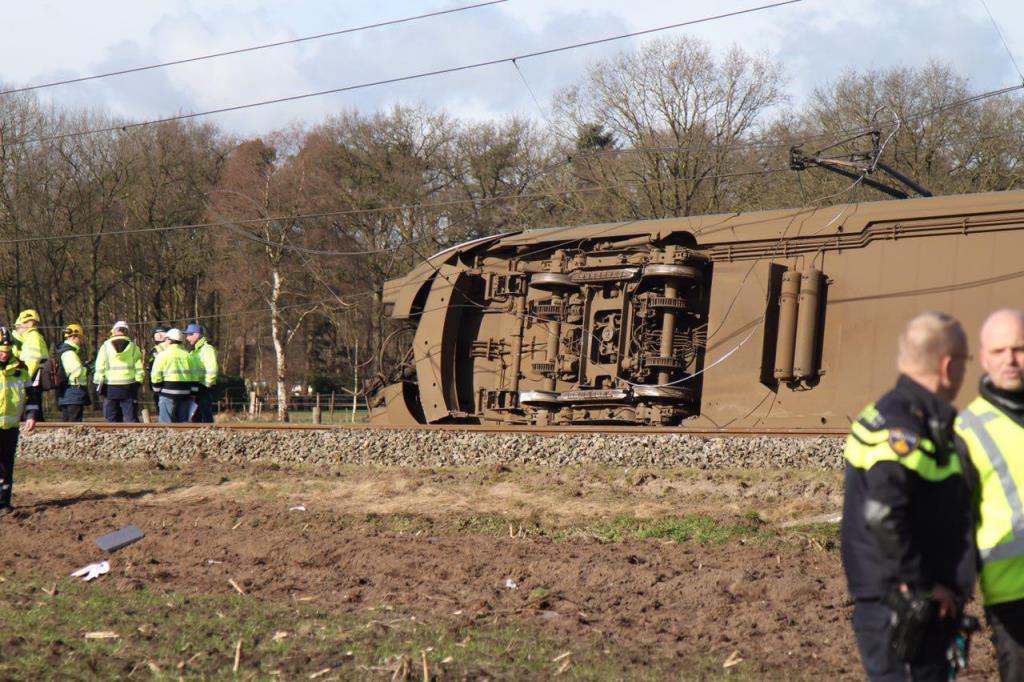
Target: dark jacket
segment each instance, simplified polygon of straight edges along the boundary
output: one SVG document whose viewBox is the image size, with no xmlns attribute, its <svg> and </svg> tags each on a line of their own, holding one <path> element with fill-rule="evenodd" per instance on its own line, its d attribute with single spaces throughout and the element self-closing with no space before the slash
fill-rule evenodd
<svg viewBox="0 0 1024 682">
<path fill-rule="evenodd" d="M 884 395 L 872 408 L 867 408 L 853 425 L 847 441 L 844 508 L 841 529 L 841 554 L 850 592 L 855 599 L 880 599 L 904 583 L 924 592 L 939 584 L 951 589 L 965 600 L 972 594 L 976 575 L 971 494 L 965 473 L 968 460 L 964 444 L 953 435 L 955 408 L 910 378 L 901 375 L 894 389 Z"/>
</svg>

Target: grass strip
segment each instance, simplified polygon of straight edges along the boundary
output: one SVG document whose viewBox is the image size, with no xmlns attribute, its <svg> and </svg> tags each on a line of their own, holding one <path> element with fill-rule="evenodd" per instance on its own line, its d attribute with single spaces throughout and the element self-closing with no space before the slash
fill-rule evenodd
<svg viewBox="0 0 1024 682">
<path fill-rule="evenodd" d="M 723 670 L 719 661 L 692 658 L 681 669 L 678 659 L 652 660 L 639 651 L 626 651 L 604 639 L 568 639 L 527 621 L 501 622 L 491 619 L 474 622 L 454 613 L 451 619 L 426 621 L 386 606 L 355 612 L 328 611 L 302 602 L 284 603 L 254 599 L 240 595 L 190 596 L 147 588 L 120 592 L 107 585 L 67 582 L 47 586 L 30 578 L 9 576 L 0 582 L 0 622 L 4 623 L 4 655 L 0 662 L 0 679 L 119 679 L 137 675 L 145 679 L 425 679 L 475 679 L 537 680 L 554 678 L 592 680 L 724 679 L 751 680 L 741 670 Z"/>
</svg>

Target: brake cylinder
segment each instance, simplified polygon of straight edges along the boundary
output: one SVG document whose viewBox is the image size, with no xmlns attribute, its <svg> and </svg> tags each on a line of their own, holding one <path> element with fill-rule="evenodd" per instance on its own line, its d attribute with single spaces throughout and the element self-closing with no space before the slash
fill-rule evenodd
<svg viewBox="0 0 1024 682">
<path fill-rule="evenodd" d="M 815 269 L 807 269 L 801 276 L 799 297 L 793 372 L 796 378 L 802 381 L 814 378 L 818 374 L 816 345 L 818 333 L 818 322 L 820 290 L 822 279 L 822 272 Z"/>
<path fill-rule="evenodd" d="M 774 370 L 774 377 L 781 381 L 791 381 L 794 377 L 794 347 L 797 328 L 798 306 L 798 299 L 800 295 L 801 281 L 801 274 L 794 270 L 787 270 L 783 275 L 779 303 L 780 307 L 777 331 L 776 352 Z"/>
</svg>

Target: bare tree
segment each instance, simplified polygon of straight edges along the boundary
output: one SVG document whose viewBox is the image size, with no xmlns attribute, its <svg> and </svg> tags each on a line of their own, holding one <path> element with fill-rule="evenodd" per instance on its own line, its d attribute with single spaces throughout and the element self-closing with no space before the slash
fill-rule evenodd
<svg viewBox="0 0 1024 682">
<path fill-rule="evenodd" d="M 243 271 L 255 272 L 260 295 L 268 307 L 276 368 L 275 375 L 279 421 L 288 421 L 288 364 L 286 350 L 305 320 L 321 303 L 310 296 L 308 278 L 299 254 L 306 248 L 307 229 L 293 217 L 300 213 L 305 199 L 306 162 L 301 158 L 290 154 L 297 133 L 279 133 L 269 145 L 259 139 L 246 142 L 238 146 L 228 159 L 219 183 L 211 193 L 210 214 L 215 221 L 237 221 L 229 232 L 222 234 L 218 244 L 229 256 L 220 277 L 232 277 Z"/>
<path fill-rule="evenodd" d="M 721 210 L 723 197 L 728 187 L 727 174 L 736 170 L 736 162 L 742 158 L 734 149 L 757 131 L 771 109 L 783 103 L 781 69 L 765 58 L 752 56 L 737 47 L 718 60 L 707 45 L 695 39 L 684 37 L 651 41 L 634 52 L 625 52 L 592 65 L 583 81 L 556 94 L 554 105 L 562 138 L 576 140 L 574 172 L 578 186 L 604 187 L 619 208 L 616 215 L 600 217 L 667 217 Z M 614 145 L 632 153 L 608 153 Z"/>
<path fill-rule="evenodd" d="M 1019 128 L 1022 105 L 1013 98 L 1003 97 L 963 104 L 971 95 L 970 83 L 947 65 L 934 62 L 919 68 L 897 68 L 885 70 L 850 71 L 834 82 L 817 89 L 802 116 L 803 129 L 826 133 L 826 140 L 840 140 L 850 136 L 851 132 L 878 129 L 883 143 L 882 160 L 921 183 L 936 195 L 1011 188 L 1020 184 L 1020 160 L 1024 145 Z M 871 149 L 871 139 L 860 138 L 828 152 L 838 154 Z M 858 188 L 838 199 L 844 201 L 854 198 L 880 198 L 873 190 Z M 849 182 L 831 179 L 815 188 L 826 193 Z"/>
</svg>

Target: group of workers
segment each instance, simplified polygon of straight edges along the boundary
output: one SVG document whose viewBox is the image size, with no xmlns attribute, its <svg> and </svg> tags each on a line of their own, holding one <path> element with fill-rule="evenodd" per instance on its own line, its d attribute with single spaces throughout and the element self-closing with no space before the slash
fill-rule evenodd
<svg viewBox="0 0 1024 682">
<path fill-rule="evenodd" d="M 153 348 L 145 354 L 130 337 L 128 323 L 118 320 L 111 328 L 109 338 L 99 347 L 93 367 L 92 380 L 97 393 L 103 400 L 103 415 L 108 422 L 139 422 L 138 394 L 148 374 L 161 424 L 191 421 L 213 423 L 212 390 L 217 381 L 218 367 L 216 351 L 206 339 L 201 325 L 189 324 L 184 330 L 159 326 L 153 330 Z M 82 421 L 84 407 L 92 404 L 87 386 L 89 365 L 82 360 L 84 335 L 81 325 L 69 324 L 62 330 L 63 342 L 56 350 L 56 373 L 60 377 L 55 383 L 63 422 Z M 41 407 L 33 397 L 38 391 L 30 385 L 26 415 L 41 420 Z M 23 317 L 38 319 L 34 310 L 19 315 L 19 324 Z M 36 371 L 35 367 L 27 366 L 30 376 Z M 36 331 L 39 341 L 43 343 L 41 335 Z"/>
<path fill-rule="evenodd" d="M 951 680 L 964 662 L 975 621 L 963 615 L 978 578 L 987 622 L 996 648 L 1000 679 L 1024 681 L 1024 311 L 1004 309 L 991 313 L 980 329 L 979 361 L 983 374 L 976 397 L 959 415 L 951 403 L 960 392 L 969 360 L 967 335 L 958 320 L 941 313 L 924 313 L 909 321 L 898 339 L 898 380 L 894 388 L 862 412 L 853 423 L 845 447 L 845 495 L 841 531 L 841 556 L 854 605 L 852 617 L 855 638 L 867 677 L 873 681 Z"/>
<path fill-rule="evenodd" d="M 153 348 L 145 354 L 129 335 L 129 325 L 123 321 L 114 322 L 108 339 L 99 347 L 94 363 L 84 361 L 84 331 L 81 325 L 72 322 L 62 329 L 62 342 L 56 349 L 51 367 L 45 366 L 49 359 L 48 346 L 39 327 L 40 315 L 32 309 L 20 312 L 11 339 L 11 359 L 21 363 L 28 376 L 25 386 L 24 418 L 43 422 L 42 394 L 44 390 L 55 388 L 63 422 L 81 422 L 85 407 L 92 403 L 88 387 L 90 366 L 96 392 L 103 400 L 103 415 L 108 422 L 139 422 L 138 402 L 140 389 L 148 374 L 161 423 L 192 421 L 206 423 L 213 423 L 212 390 L 218 380 L 217 350 L 207 341 L 202 325 L 191 323 L 184 330 L 159 326 L 153 330 Z"/>
<path fill-rule="evenodd" d="M 145 355 L 129 336 L 129 325 L 119 320 L 111 328 L 110 337 L 99 347 L 93 367 L 92 379 L 97 393 L 103 400 L 103 413 L 108 422 L 138 422 L 138 393 L 148 372 L 161 423 L 192 422 L 213 423 L 213 391 L 218 375 L 217 350 L 207 341 L 202 325 L 189 324 L 184 330 L 159 326 L 153 330 L 153 348 Z M 0 326 L 0 515 L 11 511 L 14 461 L 19 435 L 19 423 L 24 420 L 24 432 L 31 432 L 37 422 L 44 420 L 42 399 L 44 390 L 55 388 L 63 422 L 81 422 L 85 406 L 92 404 L 88 388 L 90 364 L 83 360 L 85 335 L 81 324 L 70 324 L 62 329 L 63 342 L 58 346 L 51 362 L 46 341 L 39 327 L 40 317 L 36 310 L 21 311 L 15 322 L 14 331 Z"/>
</svg>

